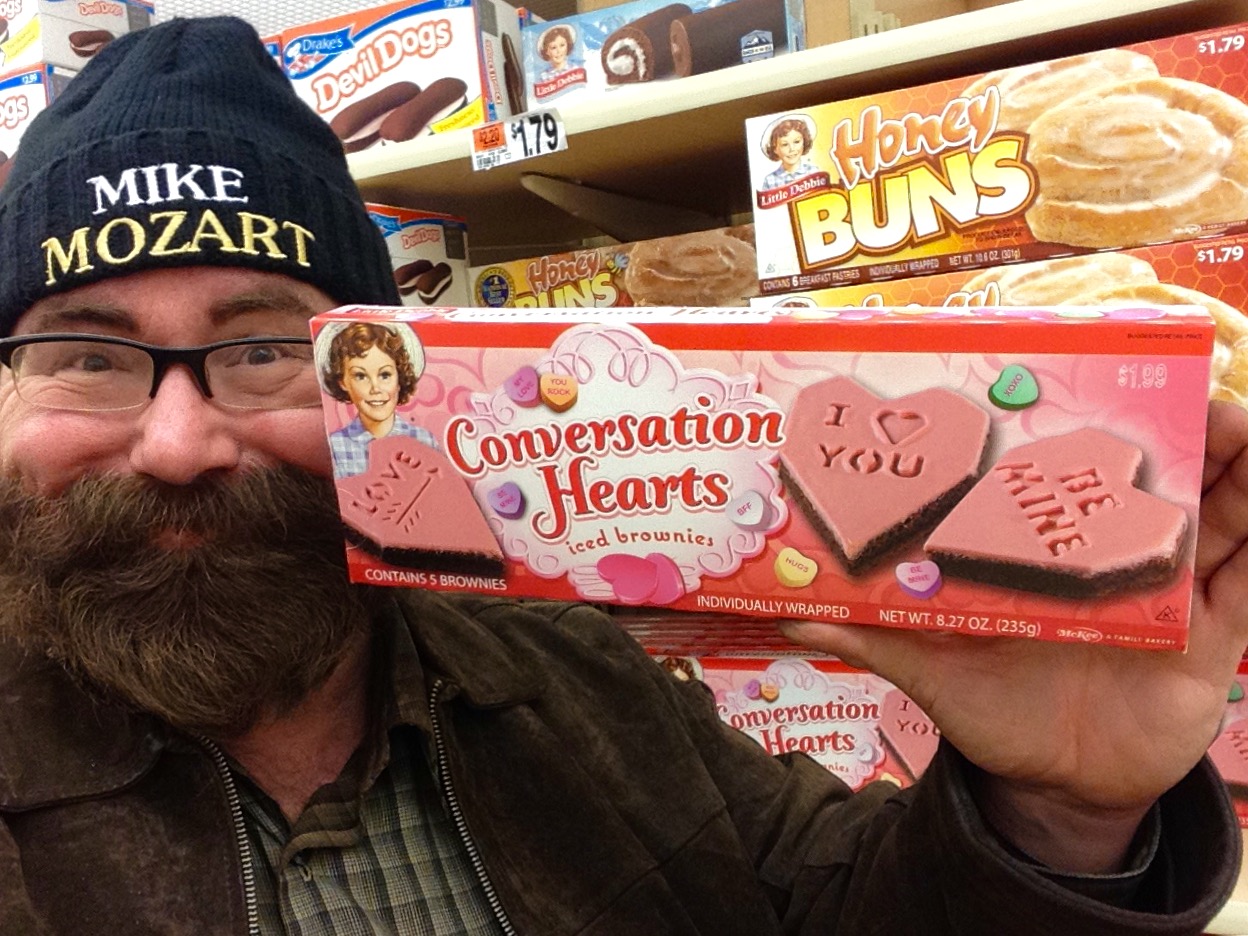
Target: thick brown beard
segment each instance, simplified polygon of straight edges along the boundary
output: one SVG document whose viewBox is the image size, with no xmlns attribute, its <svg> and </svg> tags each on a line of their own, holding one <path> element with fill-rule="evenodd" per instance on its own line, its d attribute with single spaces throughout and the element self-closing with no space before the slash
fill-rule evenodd
<svg viewBox="0 0 1248 936">
<path fill-rule="evenodd" d="M 45 653 L 88 683 L 188 731 L 223 738 L 239 735 L 263 716 L 286 712 L 331 673 L 351 638 L 367 625 L 366 590 L 349 585 L 333 482 L 285 467 L 173 486 L 140 477 L 89 477 L 52 498 L 25 493 L 11 481 L 0 486 L 0 633 L 30 651 Z"/>
</svg>

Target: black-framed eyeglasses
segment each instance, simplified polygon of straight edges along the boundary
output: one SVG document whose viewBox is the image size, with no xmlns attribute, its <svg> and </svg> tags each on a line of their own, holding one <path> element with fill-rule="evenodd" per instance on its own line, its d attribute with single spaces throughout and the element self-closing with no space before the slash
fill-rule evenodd
<svg viewBox="0 0 1248 936">
<path fill-rule="evenodd" d="M 311 337 L 269 336 L 237 338 L 194 347 L 165 347 L 112 336 L 73 334 L 31 334 L 0 339 L 0 363 L 11 369 L 18 397 L 29 403 L 50 409 L 82 411 L 114 411 L 140 408 L 154 397 L 169 367 L 180 364 L 190 369 L 202 394 L 223 407 L 250 410 L 267 410 L 312 407 L 321 402 Z"/>
</svg>

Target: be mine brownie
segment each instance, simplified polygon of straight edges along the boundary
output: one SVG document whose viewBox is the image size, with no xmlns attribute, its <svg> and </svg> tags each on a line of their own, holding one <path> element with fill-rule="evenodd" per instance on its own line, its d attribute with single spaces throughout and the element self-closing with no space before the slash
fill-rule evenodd
<svg viewBox="0 0 1248 936">
<path fill-rule="evenodd" d="M 848 377 L 835 377 L 806 387 L 798 394 L 788 420 L 787 440 L 780 457 L 781 476 L 789 492 L 843 566 L 856 574 L 922 530 L 932 527 L 976 481 L 989 427 L 988 413 L 967 399 L 945 388 L 932 388 L 894 399 L 880 399 Z"/>
<path fill-rule="evenodd" d="M 339 504 L 348 540 L 390 564 L 427 570 L 502 575 L 503 569 L 502 551 L 464 480 L 441 452 L 407 436 L 386 436 L 369 444 L 367 472 L 337 481 Z"/>
<path fill-rule="evenodd" d="M 1008 450 L 930 535 L 924 547 L 944 575 L 1071 598 L 1092 597 L 1166 581 L 1177 569 L 1188 524 L 1186 511 L 1134 486 L 1144 458 L 1140 449 L 1098 429 L 1086 428 Z"/>
</svg>

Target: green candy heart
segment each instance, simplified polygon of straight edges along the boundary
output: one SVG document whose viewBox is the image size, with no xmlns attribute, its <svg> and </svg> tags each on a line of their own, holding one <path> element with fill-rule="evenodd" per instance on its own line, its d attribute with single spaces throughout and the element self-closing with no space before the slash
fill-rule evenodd
<svg viewBox="0 0 1248 936">
<path fill-rule="evenodd" d="M 1039 398 L 1039 388 L 1035 377 L 1022 365 L 1010 365 L 1003 370 L 988 392 L 988 397 L 993 404 L 1006 410 L 1021 410 L 1033 405 Z"/>
<path fill-rule="evenodd" d="M 1228 703 L 1233 703 L 1241 701 L 1244 697 L 1245 694 L 1243 686 L 1237 681 L 1237 682 L 1232 683 L 1228 698 Z"/>
</svg>

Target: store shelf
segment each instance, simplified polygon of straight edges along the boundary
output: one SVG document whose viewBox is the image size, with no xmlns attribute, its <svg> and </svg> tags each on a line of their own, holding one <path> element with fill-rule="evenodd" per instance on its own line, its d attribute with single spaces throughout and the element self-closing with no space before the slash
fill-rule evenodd
<svg viewBox="0 0 1248 936">
<path fill-rule="evenodd" d="M 536 172 L 576 179 L 604 189 L 699 210 L 724 221 L 749 208 L 743 121 L 751 116 L 1176 33 L 1248 20 L 1248 0 L 1018 0 L 1009 3 L 690 78 L 621 87 L 600 95 L 572 95 L 555 101 L 569 135 L 568 150 L 483 172 L 471 170 L 469 131 L 456 131 L 354 154 L 349 161 L 354 177 L 368 199 L 412 207 L 453 212 L 467 218 L 473 246 L 528 257 L 533 245 L 568 243 L 599 232 L 520 188 L 521 172 Z"/>
</svg>

